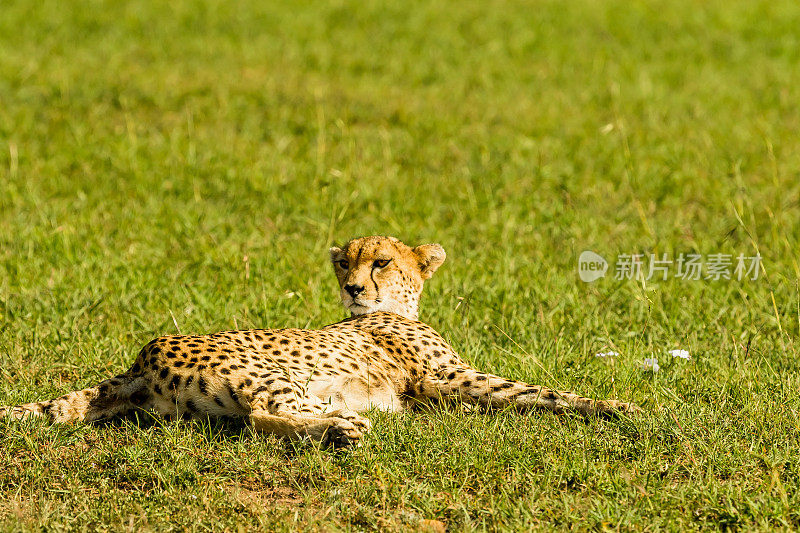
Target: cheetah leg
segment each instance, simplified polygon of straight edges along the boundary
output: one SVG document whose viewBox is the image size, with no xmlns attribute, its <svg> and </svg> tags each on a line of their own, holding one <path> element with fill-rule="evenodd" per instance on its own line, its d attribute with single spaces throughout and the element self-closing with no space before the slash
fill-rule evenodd
<svg viewBox="0 0 800 533">
<path fill-rule="evenodd" d="M 275 415 L 262 411 L 253 411 L 250 416 L 251 423 L 257 431 L 268 433 L 294 440 L 306 438 L 318 442 L 324 447 L 343 448 L 358 446 L 362 437 L 369 427 L 368 421 L 351 412 L 342 411 L 326 414 L 320 417 L 307 417 L 287 415 Z M 349 420 L 352 415 L 356 416 Z"/>
<path fill-rule="evenodd" d="M 0 408 L 0 418 L 7 416 L 16 419 L 22 419 L 30 417 L 44 417 L 58 423 L 64 423 L 84 421 L 89 422 L 112 417 L 123 413 L 134 407 L 131 401 L 131 396 L 141 389 L 143 385 L 142 378 L 132 378 L 124 374 L 102 382 L 96 386 L 73 392 L 56 399 Z"/>
<path fill-rule="evenodd" d="M 304 386 L 293 383 L 287 379 L 280 378 L 273 381 L 270 386 L 261 387 L 254 392 L 250 405 L 251 409 L 250 420 L 255 430 L 295 440 L 306 438 L 318 442 L 327 447 L 340 448 L 358 446 L 363 435 L 370 429 L 370 422 L 353 411 L 342 409 L 329 412 L 324 412 L 324 406 L 318 397 L 309 394 Z"/>
<path fill-rule="evenodd" d="M 525 409 L 545 409 L 559 414 L 569 411 L 573 411 L 585 416 L 602 415 L 612 415 L 624 412 L 637 412 L 641 410 L 635 405 L 614 400 L 593 400 L 570 392 L 554 390 L 504 378 L 483 372 L 464 366 L 446 366 L 438 369 L 434 375 L 424 379 L 421 385 L 421 392 L 424 397 L 455 399 L 470 403 L 496 407 L 516 406 Z"/>
</svg>

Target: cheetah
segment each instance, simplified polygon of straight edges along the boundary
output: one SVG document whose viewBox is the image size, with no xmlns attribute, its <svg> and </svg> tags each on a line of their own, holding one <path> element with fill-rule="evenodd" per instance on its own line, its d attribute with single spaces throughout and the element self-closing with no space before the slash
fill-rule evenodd
<svg viewBox="0 0 800 533">
<path fill-rule="evenodd" d="M 254 430 L 291 439 L 309 439 L 333 448 L 356 446 L 371 426 L 364 413 L 372 408 L 393 412 L 408 409 L 421 402 L 451 401 L 493 407 L 539 408 L 558 413 L 573 411 L 587 416 L 639 411 L 635 405 L 614 400 L 600 401 L 496 376 L 473 368 L 430 326 L 417 320 L 423 285 L 445 261 L 446 253 L 439 244 L 425 244 L 411 248 L 394 237 L 372 236 L 353 239 L 343 246 L 330 248 L 330 257 L 339 284 L 341 301 L 351 314 L 348 319 L 317 329 L 263 329 L 221 332 L 207 335 L 173 335 L 160 337 L 144 345 L 130 369 L 95 386 L 50 400 L 0 409 L 0 417 L 24 418 L 31 416 L 46 417 L 57 423 L 100 420 L 142 409 L 168 419 L 216 416 L 248 418 Z"/>
</svg>

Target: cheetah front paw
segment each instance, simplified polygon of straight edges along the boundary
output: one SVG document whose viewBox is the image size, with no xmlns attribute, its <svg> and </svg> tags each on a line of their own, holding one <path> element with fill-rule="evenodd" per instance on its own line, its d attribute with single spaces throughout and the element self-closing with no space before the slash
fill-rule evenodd
<svg viewBox="0 0 800 533">
<path fill-rule="evenodd" d="M 337 418 L 345 420 L 351 423 L 364 433 L 368 432 L 371 428 L 371 422 L 366 418 L 353 411 L 342 409 L 340 410 L 333 411 L 324 415 L 325 418 Z"/>
<path fill-rule="evenodd" d="M 633 403 L 629 403 L 617 402 L 619 403 L 614 407 L 621 412 L 629 414 L 640 414 L 644 412 L 640 407 Z"/>
<path fill-rule="evenodd" d="M 606 400 L 605 402 L 597 402 L 602 405 L 597 412 L 599 415 L 607 417 L 615 417 L 621 414 L 625 414 L 631 416 L 638 415 L 643 413 L 642 409 L 633 403 L 629 403 L 612 400 Z"/>
<path fill-rule="evenodd" d="M 329 424 L 322 435 L 321 442 L 322 446 L 338 449 L 358 447 L 366 429 L 362 424 L 360 428 L 353 422 L 340 418 L 329 418 Z"/>
</svg>

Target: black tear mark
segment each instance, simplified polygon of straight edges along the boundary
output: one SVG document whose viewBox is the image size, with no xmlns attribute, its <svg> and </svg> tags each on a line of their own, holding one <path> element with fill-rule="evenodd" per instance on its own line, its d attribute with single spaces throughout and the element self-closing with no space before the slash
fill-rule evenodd
<svg viewBox="0 0 800 533">
<path fill-rule="evenodd" d="M 380 300 L 379 299 L 379 291 L 378 286 L 374 279 L 374 274 L 375 270 L 371 268 L 370 273 L 370 279 L 372 282 L 374 286 L 376 293 L 376 301 Z"/>
</svg>

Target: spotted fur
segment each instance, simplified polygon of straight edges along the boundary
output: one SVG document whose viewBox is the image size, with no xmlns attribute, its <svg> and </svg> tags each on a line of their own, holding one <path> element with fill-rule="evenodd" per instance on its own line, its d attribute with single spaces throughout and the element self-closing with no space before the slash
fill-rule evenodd
<svg viewBox="0 0 800 533">
<path fill-rule="evenodd" d="M 330 252 L 341 291 L 342 302 L 352 313 L 351 318 L 316 330 L 299 329 L 228 331 L 205 335 L 176 335 L 160 337 L 143 346 L 130 370 L 90 388 L 47 401 L 0 409 L 0 417 L 46 416 L 56 422 L 95 421 L 142 408 L 168 418 L 190 418 L 212 416 L 247 416 L 256 430 L 291 438 L 309 438 L 338 448 L 358 443 L 370 424 L 361 414 L 371 408 L 397 412 L 427 400 L 451 400 L 495 407 L 542 408 L 558 413 L 570 410 L 586 415 L 614 413 L 639 410 L 634 405 L 613 400 L 596 401 L 568 392 L 548 389 L 478 371 L 465 362 L 434 329 L 416 319 L 423 284 L 445 260 L 445 252 L 437 243 L 411 248 L 391 237 L 368 237 L 354 240 Z"/>
</svg>

